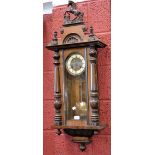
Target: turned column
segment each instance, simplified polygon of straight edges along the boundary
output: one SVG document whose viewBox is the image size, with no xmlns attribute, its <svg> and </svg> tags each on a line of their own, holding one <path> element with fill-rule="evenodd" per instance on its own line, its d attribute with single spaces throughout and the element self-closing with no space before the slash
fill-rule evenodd
<svg viewBox="0 0 155 155">
<path fill-rule="evenodd" d="M 97 77 L 97 51 L 93 45 L 92 46 L 91 44 L 89 53 L 90 59 L 90 104 L 92 113 L 91 114 L 91 125 L 96 126 L 100 125 L 99 124 L 99 117 L 98 102 L 99 102 L 98 98 Z"/>
<path fill-rule="evenodd" d="M 62 104 L 61 101 L 61 97 L 60 82 L 60 78 L 59 67 L 60 63 L 59 58 L 60 60 L 59 50 L 57 49 L 55 49 L 53 59 L 54 57 L 54 99 L 55 115 L 55 125 L 59 126 L 62 125 L 62 121 L 61 108 Z M 52 41 L 52 45 L 57 45 L 58 43 L 57 36 L 57 32 L 54 32 L 54 36 Z"/>
</svg>

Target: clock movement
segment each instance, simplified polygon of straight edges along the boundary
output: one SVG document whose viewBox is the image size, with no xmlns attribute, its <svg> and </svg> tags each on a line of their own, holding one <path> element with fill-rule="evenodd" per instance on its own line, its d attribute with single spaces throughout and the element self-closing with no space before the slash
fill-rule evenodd
<svg viewBox="0 0 155 155">
<path fill-rule="evenodd" d="M 64 23 L 60 30 L 61 36 L 59 40 L 57 37 L 57 32 L 54 32 L 52 41 L 45 47 L 54 52 L 54 99 L 55 117 L 55 121 L 53 126 L 52 124 L 52 128 L 57 129 L 57 134 L 60 135 L 62 130 L 68 135 L 72 136 L 72 141 L 80 144 L 81 151 L 84 151 L 86 148 L 86 144 L 90 143 L 93 135 L 97 134 L 99 130 L 103 129 L 107 126 L 104 124 L 100 124 L 99 117 L 99 101 L 98 97 L 100 92 L 98 92 L 98 72 L 97 60 L 98 48 L 105 48 L 106 45 L 98 39 L 95 35 L 93 31 L 93 26 L 90 27 L 89 32 L 84 23 L 83 19 L 84 13 L 78 10 L 76 5 L 73 1 L 69 1 L 68 7 L 64 15 Z M 71 19 L 71 15 L 75 17 Z"/>
</svg>

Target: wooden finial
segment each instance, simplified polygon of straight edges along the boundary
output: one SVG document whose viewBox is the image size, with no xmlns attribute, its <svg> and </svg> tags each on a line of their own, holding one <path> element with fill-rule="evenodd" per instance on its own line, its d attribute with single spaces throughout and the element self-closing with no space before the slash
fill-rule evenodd
<svg viewBox="0 0 155 155">
<path fill-rule="evenodd" d="M 53 34 L 52 44 L 51 42 L 52 45 L 57 45 L 58 43 L 57 34 L 56 30 Z"/>
<path fill-rule="evenodd" d="M 92 26 L 90 26 L 90 32 L 89 37 L 89 41 L 93 41 L 97 39 L 96 38 L 94 34 L 94 30 Z"/>
</svg>

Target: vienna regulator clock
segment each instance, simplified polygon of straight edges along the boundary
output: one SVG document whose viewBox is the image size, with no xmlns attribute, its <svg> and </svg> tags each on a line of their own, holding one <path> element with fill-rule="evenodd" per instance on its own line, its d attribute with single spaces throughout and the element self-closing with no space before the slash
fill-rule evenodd
<svg viewBox="0 0 155 155">
<path fill-rule="evenodd" d="M 100 125 L 99 120 L 99 104 L 98 93 L 97 58 L 98 48 L 104 48 L 106 45 L 102 42 L 94 35 L 92 26 L 91 26 L 88 34 L 87 29 L 84 24 L 83 19 L 84 13 L 78 10 L 77 9 L 76 5 L 73 1 L 69 1 L 67 10 L 64 14 L 64 24 L 60 31 L 61 35 L 61 39 L 58 40 L 57 36 L 57 32 L 54 32 L 52 41 L 46 46 L 49 50 L 54 51 L 54 94 L 55 122 L 52 128 L 57 129 L 57 134 L 60 135 L 62 130 L 67 134 L 73 137 L 72 141 L 80 144 L 81 151 L 84 151 L 86 148 L 86 144 L 90 143 L 93 135 L 97 134 L 99 130 L 103 129 L 107 126 L 104 124 Z M 71 19 L 71 15 L 75 17 L 76 18 Z"/>
</svg>

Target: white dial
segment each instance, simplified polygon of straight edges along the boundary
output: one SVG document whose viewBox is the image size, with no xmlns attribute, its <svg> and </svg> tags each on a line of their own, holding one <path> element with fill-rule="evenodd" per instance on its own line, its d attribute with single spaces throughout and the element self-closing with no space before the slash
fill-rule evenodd
<svg viewBox="0 0 155 155">
<path fill-rule="evenodd" d="M 84 72 L 85 68 L 85 61 L 82 55 L 78 54 L 74 54 L 72 55 L 67 59 L 66 64 L 66 68 L 69 73 L 73 75 L 79 75 Z"/>
</svg>

